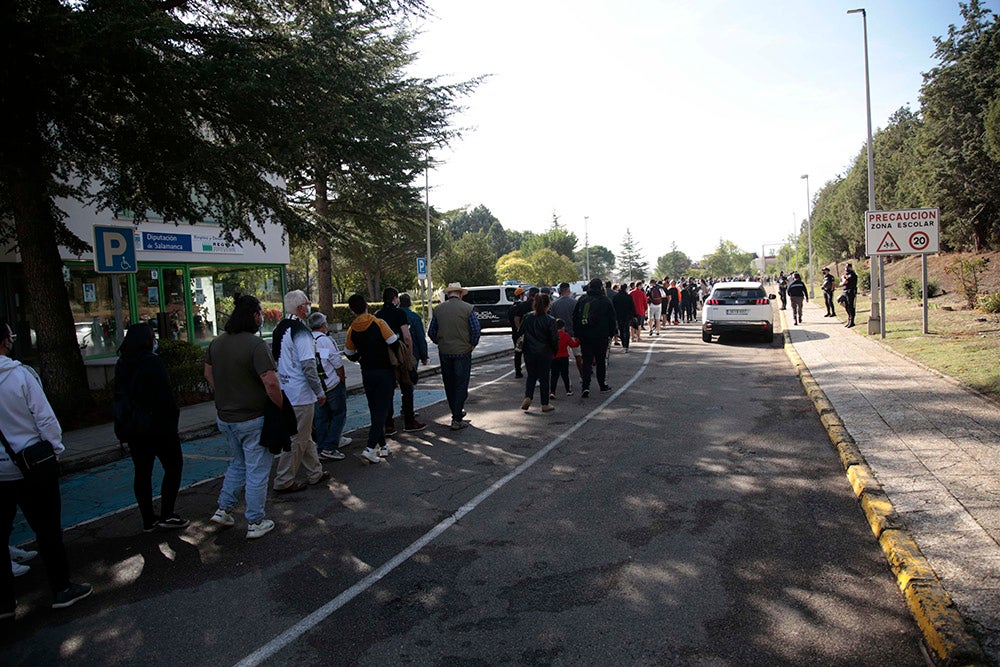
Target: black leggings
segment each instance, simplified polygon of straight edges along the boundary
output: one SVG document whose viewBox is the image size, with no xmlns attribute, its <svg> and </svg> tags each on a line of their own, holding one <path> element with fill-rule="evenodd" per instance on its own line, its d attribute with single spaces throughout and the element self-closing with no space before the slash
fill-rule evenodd
<svg viewBox="0 0 1000 667">
<path fill-rule="evenodd" d="M 153 508 L 152 473 L 155 459 L 159 459 L 164 471 L 161 487 L 161 517 L 165 519 L 173 515 L 180 485 L 183 460 L 179 439 L 175 433 L 171 435 L 148 437 L 129 443 L 131 456 L 134 464 L 134 493 L 146 528 L 157 522 L 157 517 Z"/>
<path fill-rule="evenodd" d="M 21 508 L 23 515 L 34 532 L 52 592 L 57 593 L 70 585 L 70 571 L 61 528 L 61 501 L 58 477 L 53 475 L 49 478 L 32 482 L 21 480 L 0 482 L 0 533 L 6 545 L 9 541 L 17 506 Z M 0 613 L 14 610 L 14 578 L 9 565 L 4 560 L 3 569 L 0 573 Z"/>
</svg>

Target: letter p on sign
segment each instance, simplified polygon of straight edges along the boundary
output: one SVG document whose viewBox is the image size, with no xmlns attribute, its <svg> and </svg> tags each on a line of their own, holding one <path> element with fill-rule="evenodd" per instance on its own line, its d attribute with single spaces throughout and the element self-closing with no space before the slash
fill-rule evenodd
<svg viewBox="0 0 1000 667">
<path fill-rule="evenodd" d="M 134 273 L 136 269 L 136 250 L 133 229 L 129 227 L 98 226 L 94 225 L 94 252 L 95 270 L 99 273 Z"/>
</svg>

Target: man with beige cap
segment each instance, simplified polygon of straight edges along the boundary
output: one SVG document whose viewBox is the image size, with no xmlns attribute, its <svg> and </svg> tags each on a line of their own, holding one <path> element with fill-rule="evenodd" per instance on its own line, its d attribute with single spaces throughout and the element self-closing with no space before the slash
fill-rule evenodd
<svg viewBox="0 0 1000 667">
<path fill-rule="evenodd" d="M 428 329 L 428 337 L 438 345 L 442 378 L 451 414 L 451 430 L 459 430 L 468 426 L 469 422 L 463 419 L 465 415 L 464 405 L 467 398 L 471 369 L 472 351 L 480 340 L 480 324 L 472 306 L 461 299 L 468 291 L 459 283 L 451 283 L 444 289 L 445 301 L 434 308 L 431 322 Z"/>
</svg>

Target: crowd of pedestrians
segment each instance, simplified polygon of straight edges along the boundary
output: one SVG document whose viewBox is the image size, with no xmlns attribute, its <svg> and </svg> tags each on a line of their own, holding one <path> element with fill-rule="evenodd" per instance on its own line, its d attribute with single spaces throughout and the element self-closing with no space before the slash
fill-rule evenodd
<svg viewBox="0 0 1000 667">
<path fill-rule="evenodd" d="M 371 421 L 361 458 L 374 465 L 391 454 L 386 439 L 394 434 L 393 395 L 398 386 L 402 401 L 402 429 L 413 432 L 426 428 L 413 409 L 417 365 L 429 363 L 428 338 L 437 345 L 452 431 L 469 427 L 466 411 L 473 352 L 482 335 L 474 307 L 461 299 L 469 292 L 459 283 L 448 284 L 426 330 L 408 295 L 390 287 L 382 292 L 383 305 L 372 315 L 365 297 L 354 293 L 347 302 L 354 316 L 341 351 L 329 333 L 326 315 L 312 311 L 307 294 L 295 289 L 284 296 L 285 315 L 268 342 L 259 335 L 264 317 L 258 298 L 238 294 L 225 329 L 204 351 L 204 376 L 214 395 L 218 427 L 229 447 L 230 458 L 211 522 L 224 527 L 235 526 L 237 504 L 245 502 L 246 539 L 261 538 L 276 527 L 266 510 L 269 478 L 276 466 L 272 489 L 275 494 L 297 493 L 331 478 L 321 462 L 344 460 L 341 448 L 352 443 L 343 433 L 348 410 L 344 358 L 359 363 Z M 551 412 L 561 382 L 565 396 L 573 396 L 577 377 L 582 398 L 589 398 L 594 376 L 600 392 L 608 392 L 607 359 L 616 344 L 626 353 L 643 335 L 658 336 L 668 327 L 695 321 L 714 281 L 664 278 L 615 284 L 594 278 L 578 298 L 567 283 L 558 285 L 554 299 L 550 287 L 517 288 L 508 319 L 512 333 L 515 377 L 525 381 L 521 410 L 529 411 L 537 388 L 542 412 Z M 8 540 L 18 506 L 35 534 L 39 552 L 9 547 L 11 568 L 0 577 L 0 620 L 14 618 L 14 577 L 29 571 L 26 563 L 41 552 L 56 608 L 67 607 L 91 594 L 91 585 L 73 583 L 62 539 L 58 475 L 27 474 L 20 462 L 26 449 L 44 445 L 54 458 L 62 451 L 61 430 L 33 369 L 9 358 L 15 336 L 8 324 L 0 319 L 0 441 L 0 529 Z M 178 434 L 178 409 L 152 327 L 142 322 L 127 328 L 115 370 L 115 433 L 128 444 L 134 466 L 133 486 L 143 531 L 183 529 L 190 523 L 176 512 L 183 461 Z M 802 322 L 802 303 L 810 297 L 799 273 L 777 276 L 783 310 L 791 299 L 794 324 Z M 849 263 L 839 285 L 849 327 L 853 327 L 858 278 Z M 822 286 L 827 317 L 834 316 L 835 278 L 824 267 Z M 153 503 L 152 472 L 155 459 L 164 467 L 158 512 Z M 577 371 L 571 374 L 571 354 Z"/>
</svg>

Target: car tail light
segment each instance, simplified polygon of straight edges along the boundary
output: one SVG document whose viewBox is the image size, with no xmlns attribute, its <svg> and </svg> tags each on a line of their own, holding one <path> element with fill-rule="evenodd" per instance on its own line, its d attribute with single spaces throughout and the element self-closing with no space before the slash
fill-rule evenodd
<svg viewBox="0 0 1000 667">
<path fill-rule="evenodd" d="M 721 305 L 719 300 L 717 299 L 709 299 L 704 303 L 707 305 Z"/>
</svg>

